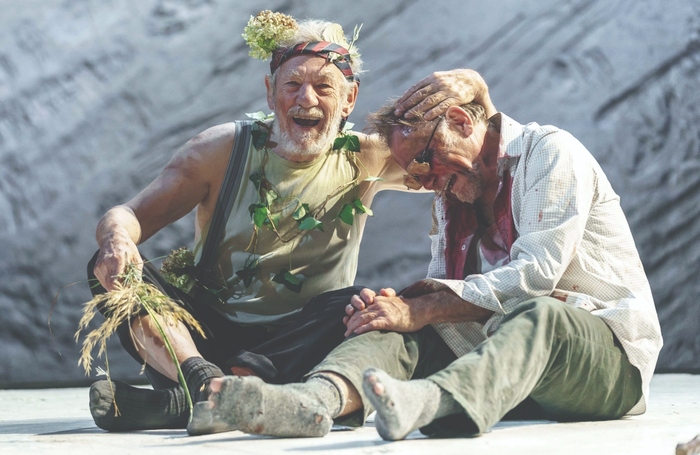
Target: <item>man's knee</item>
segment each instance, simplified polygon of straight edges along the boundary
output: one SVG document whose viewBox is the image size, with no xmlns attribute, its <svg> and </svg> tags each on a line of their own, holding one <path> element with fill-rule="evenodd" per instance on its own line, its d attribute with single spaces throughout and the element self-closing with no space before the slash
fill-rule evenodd
<svg viewBox="0 0 700 455">
<path fill-rule="evenodd" d="M 347 369 L 354 372 L 359 378 L 365 369 L 372 367 L 393 371 L 399 366 L 404 367 L 417 357 L 418 349 L 413 342 L 411 334 L 403 334 L 395 332 L 377 331 L 371 331 L 358 335 L 351 335 L 326 356 L 319 366 L 315 367 L 317 371 L 325 369 L 342 373 Z M 336 365 L 341 369 L 328 368 L 327 365 Z"/>
<path fill-rule="evenodd" d="M 543 333 L 556 334 L 560 335 L 560 338 L 565 338 L 579 323 L 584 322 L 579 320 L 582 315 L 577 313 L 588 313 L 583 310 L 571 306 L 561 301 L 551 297 L 545 296 L 528 300 L 516 306 L 512 312 L 505 316 L 502 324 L 506 324 L 510 321 L 515 320 L 526 320 L 532 325 L 532 329 L 538 331 L 543 331 Z"/>
<path fill-rule="evenodd" d="M 365 346 L 369 348 L 382 345 L 383 346 L 401 346 L 404 342 L 404 334 L 397 332 L 373 330 L 368 332 L 360 334 L 351 334 L 344 340 L 343 344 L 348 343 L 357 346 Z"/>
<path fill-rule="evenodd" d="M 572 307 L 557 299 L 546 296 L 544 297 L 539 297 L 528 300 L 521 303 L 516 306 L 513 311 L 506 315 L 503 322 L 522 315 L 527 315 L 538 320 L 553 320 L 565 316 Z"/>
</svg>

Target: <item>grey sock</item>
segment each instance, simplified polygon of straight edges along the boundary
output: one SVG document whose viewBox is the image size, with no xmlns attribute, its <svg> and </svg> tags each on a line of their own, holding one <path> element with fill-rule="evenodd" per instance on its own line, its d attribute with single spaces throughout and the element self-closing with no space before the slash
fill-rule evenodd
<svg viewBox="0 0 700 455">
<path fill-rule="evenodd" d="M 381 437 L 386 440 L 398 440 L 403 439 L 411 432 L 430 423 L 437 418 L 461 412 L 462 409 L 450 395 L 431 381 L 425 380 L 402 381 L 391 378 L 385 371 L 369 369 L 364 372 L 363 388 L 366 395 L 376 410 L 375 424 Z"/>
<path fill-rule="evenodd" d="M 328 433 L 332 425 L 332 413 L 338 413 L 342 405 L 342 398 L 335 384 L 326 378 L 313 378 L 303 384 L 274 385 L 265 383 L 259 378 L 251 376 L 247 377 L 225 376 L 220 392 L 211 394 L 209 410 L 202 408 L 195 410 L 195 415 L 199 414 L 220 424 L 227 424 L 247 433 L 284 437 L 320 437 Z"/>
<path fill-rule="evenodd" d="M 194 404 L 193 408 L 192 417 L 187 424 L 187 433 L 191 436 L 195 436 L 207 434 L 211 434 L 237 430 L 238 429 L 233 418 L 223 419 L 219 415 L 214 413 L 210 401 L 202 401 Z"/>
<path fill-rule="evenodd" d="M 306 383 L 296 384 L 291 384 L 291 386 L 295 386 L 303 393 L 309 393 L 315 396 L 326 408 L 331 418 L 337 417 L 346 406 L 347 398 L 342 391 L 342 389 L 331 376 L 321 373 L 317 373 L 310 377 Z"/>
<path fill-rule="evenodd" d="M 156 390 L 137 388 L 119 381 L 100 380 L 92 384 L 89 394 L 90 398 L 90 411 L 97 426 L 108 431 L 124 431 L 158 429 L 179 429 L 186 427 L 189 416 L 189 411 L 186 400 L 184 389 L 178 386 L 170 389 Z M 115 412 L 119 409 L 119 415 Z"/>
</svg>

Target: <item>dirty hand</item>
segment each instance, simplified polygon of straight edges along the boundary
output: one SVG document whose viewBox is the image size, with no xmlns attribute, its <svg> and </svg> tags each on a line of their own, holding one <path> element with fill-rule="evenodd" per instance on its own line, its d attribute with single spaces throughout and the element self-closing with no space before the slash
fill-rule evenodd
<svg viewBox="0 0 700 455">
<path fill-rule="evenodd" d="M 123 239 L 113 238 L 101 245 L 94 269 L 95 276 L 107 291 L 111 291 L 115 289 L 116 283 L 120 281 L 120 277 L 124 274 L 127 265 L 133 263 L 141 270 L 143 266 L 143 261 L 134 242 L 130 239 Z"/>
<path fill-rule="evenodd" d="M 361 311 L 365 309 L 370 305 L 372 305 L 376 296 L 378 295 L 386 297 L 391 297 L 396 296 L 396 291 L 392 288 L 384 288 L 380 289 L 379 294 L 368 288 L 364 288 L 359 294 L 352 296 L 350 303 L 347 305 L 345 310 L 347 315 L 343 319 L 343 323 L 347 325 L 350 318 L 354 315 L 356 311 Z"/>
<path fill-rule="evenodd" d="M 425 325 L 417 315 L 411 305 L 411 300 L 406 298 L 395 296 L 374 296 L 372 304 L 361 310 L 356 310 L 352 316 L 348 317 L 346 324 L 347 329 L 345 333 L 346 337 L 354 334 L 356 335 L 375 330 L 387 330 L 399 332 L 412 332 L 420 329 Z"/>
<path fill-rule="evenodd" d="M 396 103 L 395 114 L 399 116 L 404 115 L 408 117 L 424 117 L 427 121 L 441 116 L 450 106 L 467 104 L 473 101 L 485 107 L 487 117 L 497 113 L 488 95 L 488 89 L 485 82 L 478 72 L 468 69 L 456 69 L 448 71 L 433 73 L 412 86 Z"/>
</svg>

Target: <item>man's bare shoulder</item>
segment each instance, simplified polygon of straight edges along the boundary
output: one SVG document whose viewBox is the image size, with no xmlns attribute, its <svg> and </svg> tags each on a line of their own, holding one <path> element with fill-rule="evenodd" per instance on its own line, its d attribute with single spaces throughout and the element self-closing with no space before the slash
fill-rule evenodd
<svg viewBox="0 0 700 455">
<path fill-rule="evenodd" d="M 228 155 L 232 148 L 235 137 L 235 123 L 231 122 L 210 127 L 190 139 L 183 148 L 186 151 L 193 154 L 198 154 L 204 157 L 212 158 L 212 155 L 220 155 L 218 154 Z"/>
<path fill-rule="evenodd" d="M 210 127 L 193 137 L 180 148 L 169 165 L 198 172 L 218 174 L 217 170 L 221 171 L 225 168 L 228 161 L 235 137 L 235 124 L 231 122 Z"/>
</svg>

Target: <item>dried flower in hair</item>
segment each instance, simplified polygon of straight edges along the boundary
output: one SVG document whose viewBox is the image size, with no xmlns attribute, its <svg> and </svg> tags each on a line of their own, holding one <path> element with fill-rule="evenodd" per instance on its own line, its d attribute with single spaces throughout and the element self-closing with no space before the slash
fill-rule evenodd
<svg viewBox="0 0 700 455">
<path fill-rule="evenodd" d="M 297 29 L 297 22 L 293 17 L 280 13 L 274 13 L 268 10 L 263 10 L 256 17 L 251 17 L 244 29 L 243 36 L 250 48 L 249 55 L 260 60 L 265 60 L 270 57 L 275 50 L 279 47 L 280 42 L 291 38 Z"/>
</svg>

